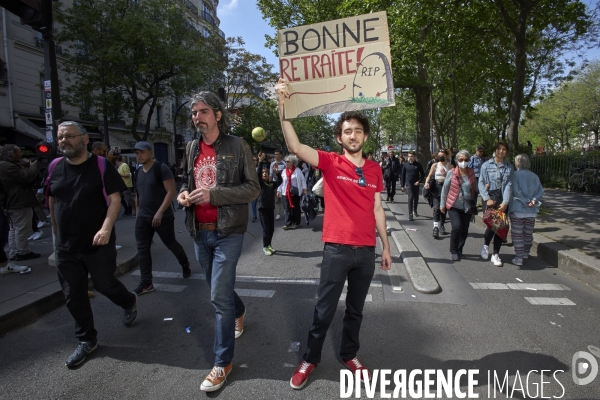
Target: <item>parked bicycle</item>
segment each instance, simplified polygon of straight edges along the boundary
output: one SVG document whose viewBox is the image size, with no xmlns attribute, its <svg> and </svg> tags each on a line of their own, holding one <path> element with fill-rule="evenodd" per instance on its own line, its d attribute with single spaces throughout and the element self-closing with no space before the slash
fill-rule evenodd
<svg viewBox="0 0 600 400">
<path fill-rule="evenodd" d="M 571 173 L 569 177 L 568 184 L 568 190 L 572 191 L 587 192 L 594 194 L 600 193 L 600 179 L 597 166 L 592 168 L 571 168 Z"/>
</svg>

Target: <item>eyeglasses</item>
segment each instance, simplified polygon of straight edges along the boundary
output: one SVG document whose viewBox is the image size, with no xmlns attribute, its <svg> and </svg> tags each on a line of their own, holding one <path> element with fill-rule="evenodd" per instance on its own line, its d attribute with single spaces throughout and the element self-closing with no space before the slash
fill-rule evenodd
<svg viewBox="0 0 600 400">
<path fill-rule="evenodd" d="M 286 163 L 293 162 L 290 160 L 285 160 Z"/>
<path fill-rule="evenodd" d="M 362 167 L 356 167 L 355 171 L 358 176 L 359 176 L 358 183 L 359 186 L 364 187 L 366 186 L 366 181 L 364 177 Z"/>
<path fill-rule="evenodd" d="M 70 141 L 76 137 L 85 135 L 83 134 L 68 134 L 70 135 L 58 136 L 57 137 L 57 141 L 61 141 L 65 140 L 65 139 Z"/>
</svg>

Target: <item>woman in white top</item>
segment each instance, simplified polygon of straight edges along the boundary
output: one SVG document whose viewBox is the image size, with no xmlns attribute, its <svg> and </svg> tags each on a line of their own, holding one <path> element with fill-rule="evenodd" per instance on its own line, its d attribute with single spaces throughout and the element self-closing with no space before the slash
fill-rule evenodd
<svg viewBox="0 0 600 400">
<path fill-rule="evenodd" d="M 433 198 L 433 238 L 439 238 L 439 233 L 447 234 L 445 228 L 446 214 L 440 212 L 440 197 L 447 172 L 453 168 L 450 162 L 450 153 L 448 149 L 440 149 L 438 152 L 438 162 L 433 164 L 426 179 L 424 188 L 430 190 Z M 430 185 L 430 181 L 433 176 L 434 178 L 433 185 Z"/>
<path fill-rule="evenodd" d="M 301 169 L 297 168 L 298 164 L 298 158 L 293 155 L 287 155 L 284 160 L 286 164 L 286 168 L 282 173 L 282 182 L 277 191 L 277 196 L 281 198 L 284 205 L 285 224 L 283 227 L 284 230 L 299 228 L 301 223 L 300 197 L 302 193 L 307 194 L 306 180 Z"/>
</svg>

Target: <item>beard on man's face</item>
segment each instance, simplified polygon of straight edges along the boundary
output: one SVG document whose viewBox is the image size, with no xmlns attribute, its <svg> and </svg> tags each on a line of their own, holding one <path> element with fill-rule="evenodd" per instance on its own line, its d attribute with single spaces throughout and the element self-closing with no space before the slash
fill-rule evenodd
<svg viewBox="0 0 600 400">
<path fill-rule="evenodd" d="M 79 157 L 84 152 L 85 148 L 85 144 L 82 140 L 81 142 L 75 145 L 73 145 L 66 143 L 61 143 L 60 148 L 63 154 L 69 159 Z"/>
</svg>

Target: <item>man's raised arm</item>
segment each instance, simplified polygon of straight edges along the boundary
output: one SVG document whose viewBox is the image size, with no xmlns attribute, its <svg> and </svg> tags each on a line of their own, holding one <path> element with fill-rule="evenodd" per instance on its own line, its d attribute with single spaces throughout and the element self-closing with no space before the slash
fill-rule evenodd
<svg viewBox="0 0 600 400">
<path fill-rule="evenodd" d="M 301 144 L 293 127 L 290 121 L 284 118 L 284 105 L 285 99 L 291 97 L 288 89 L 287 80 L 280 78 L 278 83 L 275 87 L 278 103 L 278 107 L 283 135 L 284 137 L 289 151 L 308 163 L 313 166 L 318 167 L 318 152 L 314 149 L 306 145 Z"/>
</svg>

